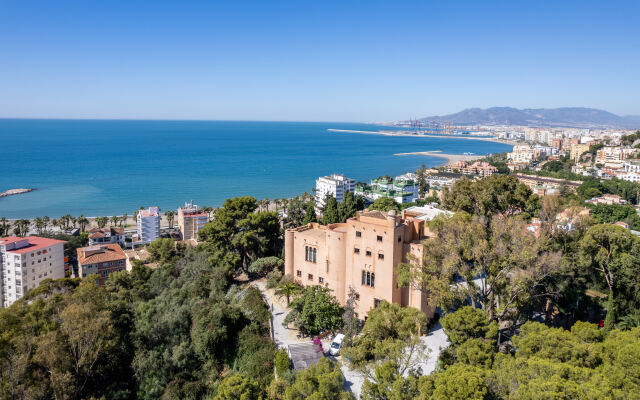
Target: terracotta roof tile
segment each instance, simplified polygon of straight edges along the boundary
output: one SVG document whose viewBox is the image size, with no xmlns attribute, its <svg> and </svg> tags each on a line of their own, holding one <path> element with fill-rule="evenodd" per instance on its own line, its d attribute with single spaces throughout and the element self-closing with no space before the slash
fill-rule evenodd
<svg viewBox="0 0 640 400">
<path fill-rule="evenodd" d="M 118 244 L 104 244 L 106 245 L 92 246 L 77 249 L 78 259 L 78 263 L 83 265 L 106 262 L 126 259 L 126 256 L 124 252 Z M 103 251 L 91 254 L 92 251 L 97 251 L 100 249 L 105 249 Z M 85 253 L 89 253 L 86 257 Z"/>
</svg>

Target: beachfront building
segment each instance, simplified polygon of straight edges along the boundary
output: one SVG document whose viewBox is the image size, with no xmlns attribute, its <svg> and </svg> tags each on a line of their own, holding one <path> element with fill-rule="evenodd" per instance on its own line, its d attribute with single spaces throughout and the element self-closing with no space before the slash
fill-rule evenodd
<svg viewBox="0 0 640 400">
<path fill-rule="evenodd" d="M 125 246 L 125 237 L 124 228 L 112 227 L 108 228 L 94 228 L 89 231 L 88 242 L 90 246 L 96 245 L 105 244 L 115 243 L 121 246 Z"/>
<path fill-rule="evenodd" d="M 178 226 L 182 236 L 182 240 L 197 240 L 197 232 L 204 227 L 204 225 L 208 222 L 208 218 L 207 214 L 199 209 L 198 206 L 193 204 L 193 200 L 178 209 Z"/>
<path fill-rule="evenodd" d="M 394 179 L 388 176 L 371 180 L 370 184 L 362 183 L 356 184 L 354 194 L 362 196 L 369 202 L 372 202 L 379 198 L 386 197 L 392 198 L 397 202 L 401 204 L 415 202 L 418 198 L 418 185 L 414 178 L 412 173 L 399 176 Z"/>
<path fill-rule="evenodd" d="M 78 269 L 78 276 L 83 278 L 90 275 L 95 274 L 98 276 L 98 284 L 103 285 L 111 273 L 124 270 L 126 269 L 126 255 L 120 246 L 112 243 L 112 244 L 90 246 L 77 249 Z"/>
<path fill-rule="evenodd" d="M 329 176 L 319 177 L 316 181 L 315 200 L 316 208 L 316 212 L 319 213 L 325 205 L 325 197 L 329 194 L 336 198 L 337 202 L 341 202 L 344 198 L 344 196 L 348 191 L 353 192 L 355 188 L 355 180 L 339 174 L 333 174 Z"/>
<path fill-rule="evenodd" d="M 139 210 L 137 217 L 137 230 L 138 240 L 137 244 L 151 243 L 160 237 L 160 211 L 158 207 L 150 207 L 146 210 Z"/>
<path fill-rule="evenodd" d="M 423 248 L 421 240 L 431 235 L 425 222 L 441 214 L 452 214 L 428 205 L 427 207 L 411 207 L 404 210 L 401 217 L 394 211 L 387 212 L 363 210 L 345 222 L 325 226 L 314 223 L 285 231 L 285 274 L 291 276 L 303 286 L 318 285 L 328 287 L 341 304 L 345 304 L 351 286 L 357 291 L 356 312 L 359 319 L 364 319 L 369 311 L 377 306 L 383 300 L 401 305 L 414 307 L 422 311 L 429 317 L 433 316 L 434 308 L 428 304 L 426 295 L 419 290 L 407 287 L 399 287 L 397 283 L 397 273 L 400 262 L 409 262 L 408 254 L 415 256 L 415 260 L 421 260 Z"/>
<path fill-rule="evenodd" d="M 28 290 L 36 288 L 45 279 L 57 279 L 65 277 L 64 241 L 34 236 L 27 237 L 8 237 L 0 238 L 0 272 L 2 283 L 0 294 L 0 303 L 3 307 L 7 307 L 23 296 Z"/>
</svg>

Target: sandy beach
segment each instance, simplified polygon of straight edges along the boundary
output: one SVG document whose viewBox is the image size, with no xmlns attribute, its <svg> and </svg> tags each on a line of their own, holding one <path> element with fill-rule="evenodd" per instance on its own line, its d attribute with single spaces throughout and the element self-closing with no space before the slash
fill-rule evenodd
<svg viewBox="0 0 640 400">
<path fill-rule="evenodd" d="M 442 158 L 446 160 L 445 165 L 451 164 L 460 161 L 472 161 L 481 159 L 485 157 L 484 155 L 471 155 L 449 154 L 443 153 L 440 151 L 423 151 L 421 152 L 397 153 L 396 152 L 395 156 L 411 155 L 418 155 L 436 157 Z"/>
<path fill-rule="evenodd" d="M 432 138 L 453 138 L 467 140 L 474 140 L 487 141 L 504 144 L 512 146 L 516 144 L 515 142 L 497 138 L 493 137 L 479 137 L 473 136 L 451 135 L 447 135 L 411 134 L 402 132 L 390 131 L 367 131 L 353 130 L 331 129 L 331 128 L 327 131 L 338 133 L 350 133 L 371 134 L 389 136 L 421 137 Z"/>
</svg>

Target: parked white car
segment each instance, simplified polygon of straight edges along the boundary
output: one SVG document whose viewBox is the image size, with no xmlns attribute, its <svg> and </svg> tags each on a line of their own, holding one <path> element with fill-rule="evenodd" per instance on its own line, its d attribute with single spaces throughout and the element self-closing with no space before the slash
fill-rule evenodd
<svg viewBox="0 0 640 400">
<path fill-rule="evenodd" d="M 329 353 L 334 356 L 335 356 L 339 355 L 345 335 L 343 334 L 337 334 L 334 338 L 330 346 Z"/>
</svg>

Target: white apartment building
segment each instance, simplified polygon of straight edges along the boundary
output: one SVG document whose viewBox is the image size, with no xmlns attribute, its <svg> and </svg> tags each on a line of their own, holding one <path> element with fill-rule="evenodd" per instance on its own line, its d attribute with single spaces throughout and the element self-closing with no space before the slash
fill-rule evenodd
<svg viewBox="0 0 640 400">
<path fill-rule="evenodd" d="M 623 166 L 626 173 L 627 172 L 631 172 L 640 173 L 640 161 L 626 161 Z"/>
<path fill-rule="evenodd" d="M 2 289 L 0 293 L 0 303 L 4 307 L 8 307 L 23 296 L 28 290 L 36 288 L 44 279 L 57 279 L 65 277 L 64 241 L 33 236 L 27 237 L 8 237 L 0 238 L 0 273 L 2 281 Z"/>
<path fill-rule="evenodd" d="M 204 226 L 208 221 L 208 216 L 204 211 L 199 210 L 198 206 L 193 204 L 193 200 L 178 209 L 178 226 L 183 240 L 197 239 L 197 232 L 204 227 Z"/>
<path fill-rule="evenodd" d="M 416 181 L 412 179 L 412 174 L 405 174 L 392 179 L 388 177 L 382 177 L 371 180 L 370 184 L 357 184 L 355 190 L 355 194 L 362 196 L 370 202 L 372 202 L 379 198 L 386 197 L 392 198 L 397 202 L 401 204 L 415 202 L 418 198 L 419 187 Z"/>
<path fill-rule="evenodd" d="M 339 174 L 333 174 L 329 176 L 319 177 L 316 181 L 316 190 L 315 194 L 316 200 L 316 212 L 318 212 L 325 206 L 324 201 L 327 194 L 330 194 L 336 198 L 337 202 L 341 202 L 344 198 L 344 195 L 349 191 L 354 192 L 355 186 L 355 180 Z"/>
<path fill-rule="evenodd" d="M 535 160 L 539 156 L 539 152 L 538 155 L 531 146 L 527 145 L 517 145 L 513 147 L 512 152 L 507 153 L 508 160 L 509 160 L 515 163 L 523 163 L 528 164 Z"/>
<path fill-rule="evenodd" d="M 616 175 L 617 178 L 623 180 L 638 183 L 640 183 L 640 173 L 638 172 L 634 172 L 628 171 L 630 172 L 625 172 Z"/>
<path fill-rule="evenodd" d="M 137 217 L 137 230 L 138 240 L 137 244 L 151 243 L 160 237 L 160 211 L 158 207 L 149 207 L 149 210 L 139 210 Z"/>
<path fill-rule="evenodd" d="M 637 149 L 629 149 L 616 146 L 608 146 L 597 150 L 595 162 L 600 164 L 615 163 L 620 163 L 624 160 L 631 156 Z"/>
</svg>

